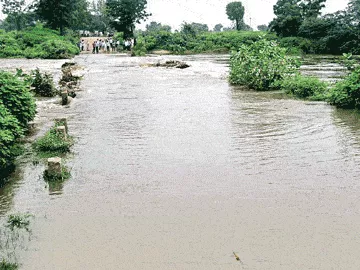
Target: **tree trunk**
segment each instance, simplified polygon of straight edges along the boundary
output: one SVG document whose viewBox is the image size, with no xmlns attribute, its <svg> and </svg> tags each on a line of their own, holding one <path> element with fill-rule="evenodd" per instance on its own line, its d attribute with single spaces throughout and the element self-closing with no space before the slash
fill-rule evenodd
<svg viewBox="0 0 360 270">
<path fill-rule="evenodd" d="M 63 36 L 65 35 L 65 33 L 63 25 L 60 25 L 60 35 Z"/>
</svg>

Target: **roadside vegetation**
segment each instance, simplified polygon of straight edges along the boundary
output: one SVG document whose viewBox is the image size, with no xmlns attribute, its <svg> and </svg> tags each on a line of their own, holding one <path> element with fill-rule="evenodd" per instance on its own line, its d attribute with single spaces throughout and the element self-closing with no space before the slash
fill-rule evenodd
<svg viewBox="0 0 360 270">
<path fill-rule="evenodd" d="M 45 28 L 41 25 L 37 25 L 37 26 L 18 31 L 5 32 L 4 30 L 0 30 L 0 58 L 32 58 L 55 59 L 63 59 L 70 58 L 79 53 L 79 49 L 76 45 L 77 39 L 71 36 L 60 36 L 56 31 Z"/>
<path fill-rule="evenodd" d="M 57 127 L 64 124 L 58 121 L 45 135 L 37 140 L 33 143 L 33 147 L 38 156 L 42 158 L 60 156 L 70 152 L 70 149 L 73 144 L 73 138 L 62 133 L 57 130 Z"/>
<path fill-rule="evenodd" d="M 23 137 L 27 129 L 27 125 L 35 116 L 36 108 L 34 96 L 30 92 L 30 82 L 22 79 L 22 78 L 7 72 L 0 71 L 0 172 L 8 171 L 6 170 L 12 166 L 15 158 L 21 153 L 18 141 L 19 138 Z"/>
<path fill-rule="evenodd" d="M 332 85 L 322 81 L 315 77 L 301 75 L 299 69 L 300 64 L 294 57 L 286 56 L 286 49 L 282 48 L 274 41 L 269 41 L 264 38 L 249 45 L 242 45 L 238 52 L 234 52 L 231 57 L 229 81 L 233 84 L 245 86 L 251 89 L 263 91 L 270 90 L 281 90 L 288 94 L 298 98 L 321 101 L 326 101 L 338 107 L 350 109 L 360 109 L 360 68 L 349 54 L 344 54 L 343 59 L 350 73 L 342 80 Z"/>
</svg>

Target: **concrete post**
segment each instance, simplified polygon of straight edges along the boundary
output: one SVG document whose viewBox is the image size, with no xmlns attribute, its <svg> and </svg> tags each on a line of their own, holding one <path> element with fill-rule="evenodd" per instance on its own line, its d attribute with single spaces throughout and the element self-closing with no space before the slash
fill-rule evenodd
<svg viewBox="0 0 360 270">
<path fill-rule="evenodd" d="M 61 175 L 62 173 L 62 159 L 58 157 L 53 157 L 55 158 L 50 158 L 46 161 L 48 161 L 48 168 L 47 170 L 48 174 L 53 175 Z"/>
<path fill-rule="evenodd" d="M 63 105 L 67 105 L 68 103 L 68 92 L 69 91 L 65 90 L 61 92 L 62 104 Z"/>
<path fill-rule="evenodd" d="M 67 119 L 68 118 L 62 117 L 59 118 L 55 118 L 54 120 L 55 124 L 61 124 L 61 126 L 65 126 L 66 134 L 68 134 L 68 130 Z"/>
</svg>

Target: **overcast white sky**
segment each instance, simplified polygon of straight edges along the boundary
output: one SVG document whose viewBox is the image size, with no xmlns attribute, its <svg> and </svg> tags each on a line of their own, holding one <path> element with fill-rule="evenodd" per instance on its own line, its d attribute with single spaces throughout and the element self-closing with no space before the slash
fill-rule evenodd
<svg viewBox="0 0 360 270">
<path fill-rule="evenodd" d="M 208 24 L 211 30 L 215 24 L 220 23 L 226 26 L 230 26 L 231 22 L 227 18 L 225 8 L 228 3 L 237 0 L 148 0 L 148 11 L 154 14 L 148 20 L 147 22 L 141 24 L 140 28 L 144 28 L 147 23 L 151 21 L 155 21 L 170 25 L 174 29 L 178 29 L 181 24 L 185 21 L 190 23 L 195 22 Z M 256 26 L 262 24 L 268 24 L 274 16 L 273 11 L 273 6 L 278 0 L 240 0 L 245 7 L 245 22 L 256 29 Z M 344 9 L 347 5 L 349 0 L 327 0 L 327 6 L 323 13 L 330 13 Z M 3 17 L 0 13 L 0 18 L 4 18 Z"/>
<path fill-rule="evenodd" d="M 148 11 L 154 15 L 146 22 L 155 21 L 170 25 L 174 29 L 178 29 L 182 22 L 196 22 L 208 24 L 211 30 L 215 24 L 220 23 L 226 26 L 230 26 L 231 22 L 227 19 L 226 10 L 226 5 L 230 2 L 237 1 L 239 0 L 148 0 Z M 245 8 L 245 14 L 244 18 L 246 23 L 250 25 L 250 17 L 251 19 L 251 26 L 256 29 L 256 25 L 267 24 L 274 18 L 273 10 L 273 6 L 278 0 L 240 0 L 243 4 Z M 322 12 L 329 13 L 344 9 L 347 5 L 349 0 L 327 0 L 326 7 Z"/>
</svg>

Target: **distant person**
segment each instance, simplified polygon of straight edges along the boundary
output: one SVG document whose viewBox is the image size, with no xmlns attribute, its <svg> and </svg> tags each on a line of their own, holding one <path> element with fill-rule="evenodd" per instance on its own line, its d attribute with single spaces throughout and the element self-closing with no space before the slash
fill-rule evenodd
<svg viewBox="0 0 360 270">
<path fill-rule="evenodd" d="M 105 43 L 106 45 L 106 49 L 109 54 L 110 50 L 110 41 L 107 39 Z"/>
<path fill-rule="evenodd" d="M 94 40 L 93 44 L 92 42 L 93 49 L 92 53 L 95 54 L 96 52 L 96 41 Z"/>
<path fill-rule="evenodd" d="M 100 39 L 97 39 L 96 44 L 96 54 L 100 53 L 99 52 L 99 50 L 101 43 L 102 42 L 98 40 Z"/>
</svg>

